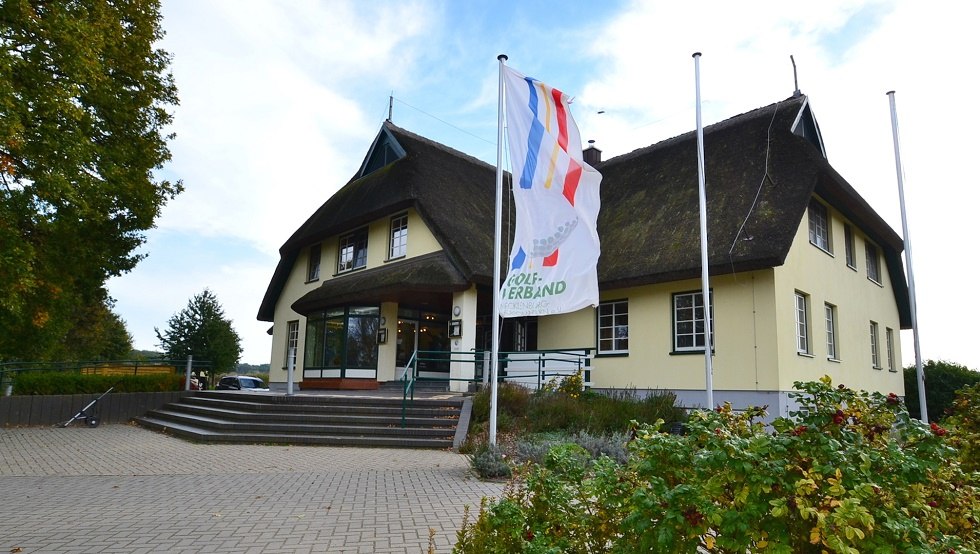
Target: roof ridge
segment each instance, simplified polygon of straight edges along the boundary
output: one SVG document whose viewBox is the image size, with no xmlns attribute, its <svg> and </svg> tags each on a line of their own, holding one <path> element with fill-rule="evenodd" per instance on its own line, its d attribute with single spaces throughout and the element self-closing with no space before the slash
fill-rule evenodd
<svg viewBox="0 0 980 554">
<path fill-rule="evenodd" d="M 436 141 L 417 134 L 404 128 L 397 126 L 389 120 L 385 120 L 383 126 L 394 133 L 422 143 L 440 150 L 465 160 L 488 168 L 495 169 L 495 166 L 468 154 Z"/>
<path fill-rule="evenodd" d="M 706 134 L 716 132 L 742 123 L 746 120 L 762 116 L 769 110 L 779 107 L 788 102 L 796 100 L 802 103 L 807 98 L 805 94 L 798 97 L 791 97 L 736 115 L 706 126 L 702 131 Z M 696 129 L 680 134 L 608 159 L 602 162 L 601 167 L 609 164 L 622 162 L 644 154 L 674 145 L 695 138 Z"/>
</svg>

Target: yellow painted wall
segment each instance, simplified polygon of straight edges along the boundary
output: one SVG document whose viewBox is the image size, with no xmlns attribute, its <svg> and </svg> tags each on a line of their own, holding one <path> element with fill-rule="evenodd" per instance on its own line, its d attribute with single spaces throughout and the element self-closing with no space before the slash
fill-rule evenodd
<svg viewBox="0 0 980 554">
<path fill-rule="evenodd" d="M 849 387 L 902 394 L 904 388 L 902 375 L 899 315 L 890 279 L 879 245 L 879 253 L 882 284 L 877 284 L 868 279 L 865 252 L 866 237 L 855 225 L 851 225 L 855 238 L 855 270 L 848 267 L 845 260 L 844 219 L 840 213 L 829 207 L 832 255 L 809 243 L 808 217 L 804 216 L 785 264 L 775 270 L 775 301 L 779 347 L 780 389 L 791 390 L 794 381 L 810 381 L 829 374 L 835 383 L 843 383 Z M 795 298 L 796 290 L 810 295 L 810 319 L 811 357 L 797 354 Z M 828 360 L 824 312 L 825 302 L 837 306 L 839 362 Z M 879 350 L 882 369 L 871 368 L 870 323 L 873 319 L 879 324 Z M 886 328 L 893 329 L 895 372 L 887 369 Z"/>
<path fill-rule="evenodd" d="M 703 352 L 673 354 L 672 313 L 672 294 L 700 290 L 700 279 L 626 289 L 601 291 L 601 301 L 628 300 L 630 336 L 628 355 L 598 356 L 592 362 L 592 381 L 595 388 L 615 387 L 703 389 L 705 381 Z M 715 277 L 710 281 L 714 299 L 716 330 L 713 382 L 716 389 L 741 390 L 773 390 L 777 383 L 773 319 L 764 317 L 773 310 L 772 270 L 741 274 Z M 543 349 L 580 347 L 584 345 L 596 346 L 595 310 L 583 310 L 570 314 L 539 319 L 539 347 Z M 761 321 L 755 314 L 763 314 Z"/>
<path fill-rule="evenodd" d="M 306 283 L 310 248 L 305 248 L 299 255 L 276 303 L 274 319 L 270 367 L 270 380 L 274 382 L 286 382 L 285 362 L 288 321 L 299 320 L 299 341 L 295 382 L 301 381 L 302 373 L 306 322 L 304 317 L 294 312 L 290 307 L 294 302 L 307 293 L 322 285 L 325 280 L 336 278 L 339 235 L 334 235 L 324 239 L 321 244 L 320 280 Z M 390 220 L 395 213 L 371 222 L 368 227 L 368 246 L 367 269 L 373 268 L 441 250 L 440 245 L 414 209 L 409 209 L 407 253 L 406 257 L 387 261 Z M 390 328 L 389 345 L 382 345 L 379 354 L 379 379 L 391 377 L 394 371 L 394 329 Z M 383 313 L 390 322 L 397 318 L 397 308 L 391 313 Z"/>
</svg>

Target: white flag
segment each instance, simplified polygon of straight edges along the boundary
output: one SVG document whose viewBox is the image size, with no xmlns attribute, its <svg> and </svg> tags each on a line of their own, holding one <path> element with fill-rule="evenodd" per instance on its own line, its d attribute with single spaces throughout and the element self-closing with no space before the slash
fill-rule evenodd
<svg viewBox="0 0 980 554">
<path fill-rule="evenodd" d="M 509 270 L 500 292 L 500 316 L 507 317 L 560 314 L 599 304 L 597 266 L 600 248 L 596 225 L 600 204 L 599 189 L 601 175 L 583 160 L 580 133 L 568 109 L 571 100 L 567 95 L 537 80 L 527 77 L 505 66 L 504 74 L 508 138 L 511 158 L 516 217 L 515 235 L 508 266 Z"/>
</svg>

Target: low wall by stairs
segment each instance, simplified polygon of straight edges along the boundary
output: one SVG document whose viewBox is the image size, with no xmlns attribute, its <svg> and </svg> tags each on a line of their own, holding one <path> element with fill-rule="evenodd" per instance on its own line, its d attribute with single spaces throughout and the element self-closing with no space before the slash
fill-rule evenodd
<svg viewBox="0 0 980 554">
<path fill-rule="evenodd" d="M 0 396 L 0 427 L 33 426 L 44 426 L 65 423 L 100 394 L 76 394 L 74 395 L 28 395 Z M 175 401 L 189 393 L 185 391 L 169 391 L 171 392 L 109 393 L 89 410 L 99 417 L 102 423 L 125 423 L 136 417 Z M 84 424 L 79 420 L 78 425 Z"/>
</svg>

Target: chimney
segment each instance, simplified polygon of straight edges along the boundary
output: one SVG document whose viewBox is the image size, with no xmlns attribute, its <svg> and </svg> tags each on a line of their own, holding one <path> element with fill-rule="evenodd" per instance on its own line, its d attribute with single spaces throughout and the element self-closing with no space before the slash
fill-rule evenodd
<svg viewBox="0 0 980 554">
<path fill-rule="evenodd" d="M 583 150 L 583 158 L 586 163 L 593 167 L 601 162 L 601 151 L 594 146 L 595 140 L 588 140 L 589 146 Z"/>
</svg>

